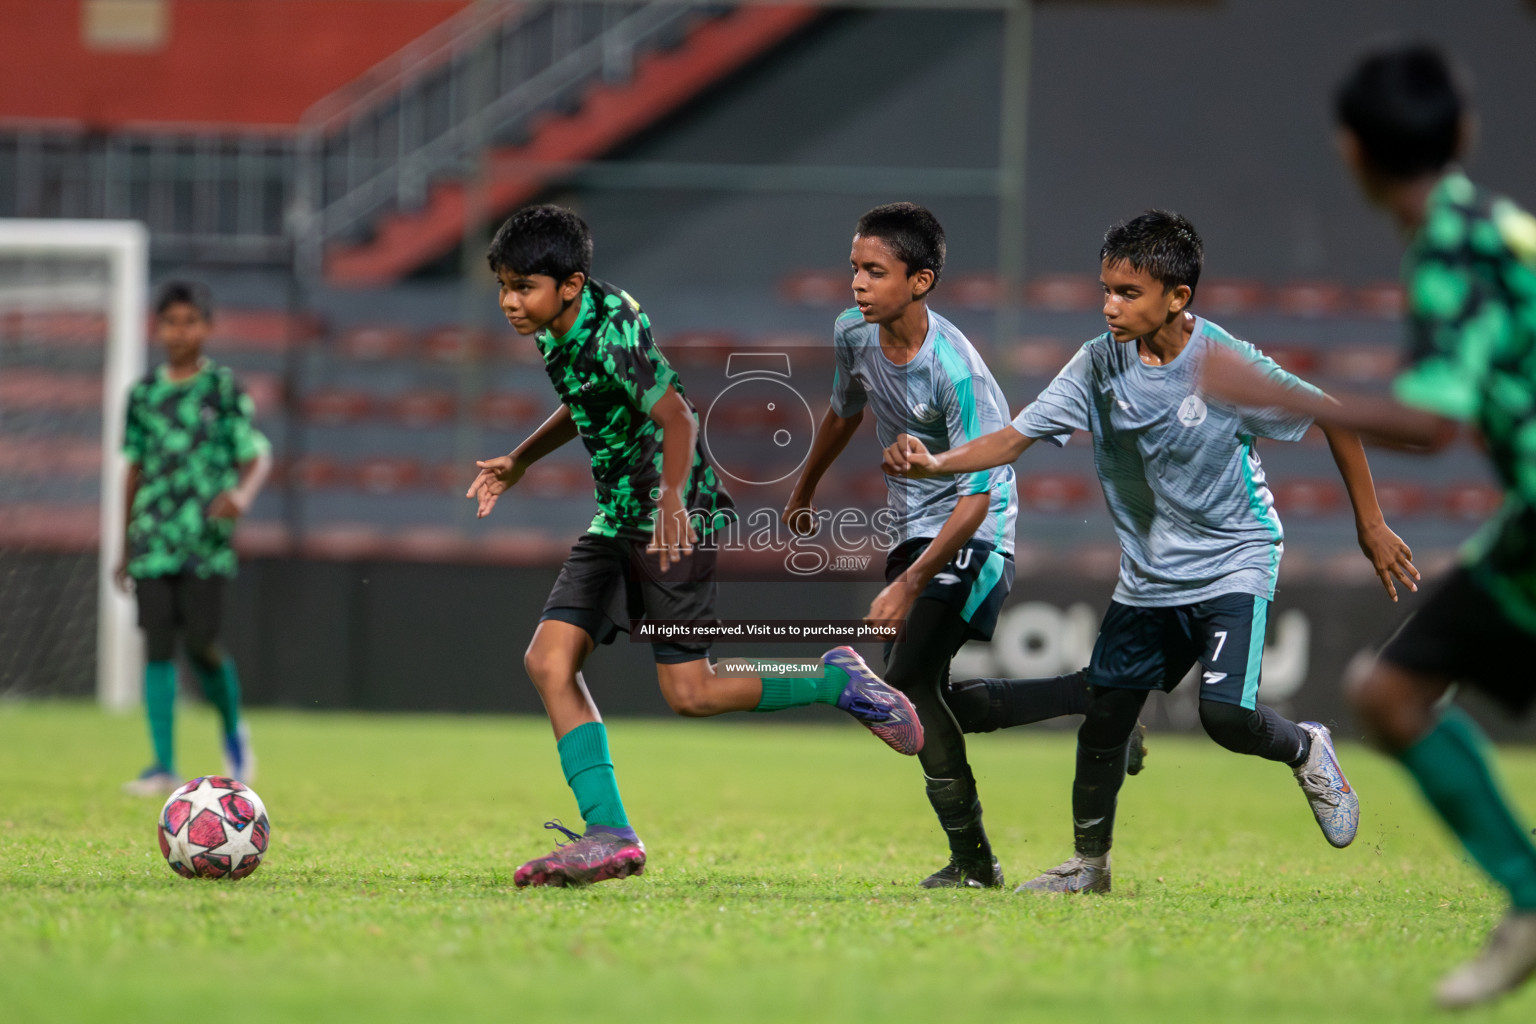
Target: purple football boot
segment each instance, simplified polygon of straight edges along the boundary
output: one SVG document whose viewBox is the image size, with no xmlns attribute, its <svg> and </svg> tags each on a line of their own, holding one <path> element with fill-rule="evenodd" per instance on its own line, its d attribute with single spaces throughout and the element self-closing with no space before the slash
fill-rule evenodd
<svg viewBox="0 0 1536 1024">
<path fill-rule="evenodd" d="M 852 648 L 840 645 L 822 655 L 823 664 L 841 669 L 849 676 L 849 682 L 838 698 L 836 706 L 850 714 L 896 751 L 905 755 L 915 755 L 922 750 L 924 739 L 923 730 L 914 707 L 907 697 L 881 680 Z"/>
<path fill-rule="evenodd" d="M 643 875 L 646 859 L 644 844 L 637 838 L 626 838 L 607 831 L 591 830 L 582 836 L 566 828 L 557 821 L 545 822 L 544 828 L 561 832 L 572 841 L 558 844 L 555 851 L 521 865 L 514 874 L 514 883 L 519 888 L 533 886 L 581 886 L 605 880 Z"/>
</svg>

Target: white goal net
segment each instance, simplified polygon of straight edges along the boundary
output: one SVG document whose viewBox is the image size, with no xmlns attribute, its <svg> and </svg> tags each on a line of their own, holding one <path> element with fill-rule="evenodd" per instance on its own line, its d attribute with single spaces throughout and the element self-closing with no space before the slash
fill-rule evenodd
<svg viewBox="0 0 1536 1024">
<path fill-rule="evenodd" d="M 109 707 L 126 707 L 138 699 L 141 650 L 131 599 L 114 589 L 110 574 L 121 552 L 124 466 L 120 454 L 127 390 L 145 367 L 147 235 L 136 222 L 40 220 L 0 220 L 0 695 L 95 695 Z"/>
</svg>

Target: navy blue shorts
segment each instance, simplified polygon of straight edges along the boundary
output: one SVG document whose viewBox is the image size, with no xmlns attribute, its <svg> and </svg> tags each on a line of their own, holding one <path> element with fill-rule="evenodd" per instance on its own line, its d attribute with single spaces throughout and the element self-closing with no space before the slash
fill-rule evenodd
<svg viewBox="0 0 1536 1024">
<path fill-rule="evenodd" d="M 962 547 L 955 555 L 929 582 L 918 597 L 939 600 L 953 609 L 967 624 L 967 635 L 969 639 L 990 640 L 1004 602 L 1014 581 L 1015 567 L 1012 556 L 995 551 L 990 544 L 973 541 Z M 888 555 L 885 574 L 888 583 L 893 581 L 921 556 L 931 542 L 930 538 L 915 538 L 895 547 Z"/>
<path fill-rule="evenodd" d="M 717 550 L 709 540 L 695 544 L 693 552 L 661 573 L 658 555 L 645 550 L 649 541 L 597 536 L 589 533 L 579 538 L 565 562 L 539 619 L 567 622 L 587 631 L 595 645 L 612 643 L 619 632 L 628 632 L 632 623 L 644 620 L 675 620 L 706 624 L 717 623 L 715 608 L 717 593 L 715 574 Z M 656 663 L 675 664 L 707 658 L 711 645 L 707 642 L 653 641 L 653 655 Z"/>
<path fill-rule="evenodd" d="M 1203 668 L 1200 698 L 1253 709 L 1257 703 L 1269 600 L 1252 595 L 1233 593 L 1189 605 L 1166 607 L 1138 607 L 1112 601 L 1104 618 L 1087 673 L 1090 685 L 1117 688 L 1172 691 L 1198 661 Z"/>
</svg>

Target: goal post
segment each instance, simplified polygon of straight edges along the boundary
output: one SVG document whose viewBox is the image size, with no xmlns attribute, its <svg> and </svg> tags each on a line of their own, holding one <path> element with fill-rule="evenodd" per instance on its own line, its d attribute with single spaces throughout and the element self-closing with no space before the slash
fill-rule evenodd
<svg viewBox="0 0 1536 1024">
<path fill-rule="evenodd" d="M 148 231 L 137 221 L 0 219 L 0 256 L 9 272 L 2 295 L 6 310 L 25 325 L 50 316 L 86 314 L 104 319 L 104 336 L 89 341 L 100 346 L 101 398 L 99 528 L 96 590 L 96 695 L 102 706 L 126 709 L 138 702 L 142 652 L 131 599 L 114 586 L 113 569 L 122 555 L 126 466 L 121 454 L 128 391 L 145 369 L 148 271 Z M 45 383 L 50 371 L 46 366 L 32 372 Z"/>
</svg>

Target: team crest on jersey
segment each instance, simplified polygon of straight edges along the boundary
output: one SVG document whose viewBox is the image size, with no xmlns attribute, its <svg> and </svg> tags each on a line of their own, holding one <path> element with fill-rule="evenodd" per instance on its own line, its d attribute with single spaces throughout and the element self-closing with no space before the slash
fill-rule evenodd
<svg viewBox="0 0 1536 1024">
<path fill-rule="evenodd" d="M 911 407 L 911 411 L 915 419 L 919 422 L 931 422 L 938 419 L 943 415 L 942 411 L 925 402 L 921 402 Z"/>
<path fill-rule="evenodd" d="M 1181 404 L 1178 411 L 1178 418 L 1181 424 L 1186 427 L 1198 426 L 1206 420 L 1208 412 L 1207 406 L 1198 395 L 1188 395 Z"/>
</svg>

